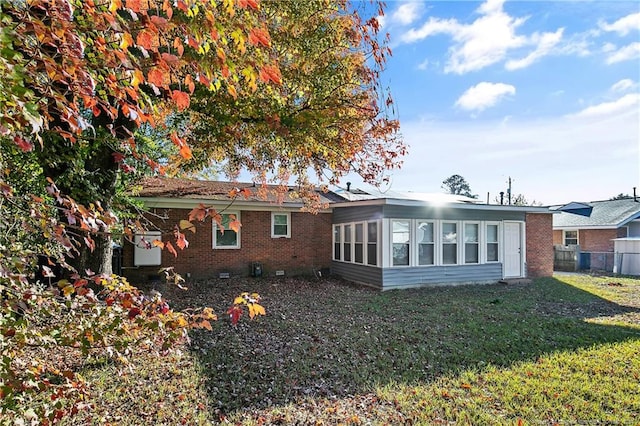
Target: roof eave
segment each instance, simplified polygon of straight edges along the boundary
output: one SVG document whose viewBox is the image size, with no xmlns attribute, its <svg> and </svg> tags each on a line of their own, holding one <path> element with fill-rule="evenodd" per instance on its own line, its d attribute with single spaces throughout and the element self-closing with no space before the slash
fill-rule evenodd
<svg viewBox="0 0 640 426">
<path fill-rule="evenodd" d="M 204 198 L 185 198 L 151 197 L 135 197 L 135 199 L 142 202 L 146 208 L 163 208 L 186 209 L 194 208 L 201 204 L 206 206 L 223 207 L 230 210 L 242 210 L 265 211 L 282 210 L 297 211 L 301 210 L 305 205 L 301 202 L 286 202 L 280 203 L 268 201 L 233 200 L 216 200 Z M 331 212 L 331 208 L 318 210 L 318 212 L 323 213 Z"/>
<path fill-rule="evenodd" d="M 380 198 L 368 200 L 337 202 L 331 205 L 335 208 L 366 206 L 387 205 L 414 207 L 437 207 L 459 209 L 499 211 L 517 211 L 533 213 L 543 213 L 552 214 L 548 207 L 526 206 L 516 206 L 494 205 L 482 204 L 460 203 L 441 203 L 416 200 L 405 200 L 395 199 Z"/>
</svg>

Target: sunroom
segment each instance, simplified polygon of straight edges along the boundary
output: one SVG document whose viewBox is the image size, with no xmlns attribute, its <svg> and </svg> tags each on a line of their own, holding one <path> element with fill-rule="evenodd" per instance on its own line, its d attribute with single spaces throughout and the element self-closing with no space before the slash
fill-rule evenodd
<svg viewBox="0 0 640 426">
<path fill-rule="evenodd" d="M 423 199 L 392 198 L 386 197 L 333 204 L 333 247 L 332 272 L 346 279 L 385 290 L 390 289 L 444 284 L 493 283 L 506 278 L 521 278 L 527 276 L 527 216 L 533 213 L 548 215 L 549 220 L 540 223 L 551 223 L 549 211 L 546 207 L 525 207 L 479 204 L 474 200 L 452 201 L 446 202 Z"/>
</svg>

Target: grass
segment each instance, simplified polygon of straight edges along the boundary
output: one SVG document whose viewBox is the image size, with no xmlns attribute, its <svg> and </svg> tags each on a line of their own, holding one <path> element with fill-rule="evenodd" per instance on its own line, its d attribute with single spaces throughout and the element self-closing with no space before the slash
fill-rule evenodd
<svg viewBox="0 0 640 426">
<path fill-rule="evenodd" d="M 223 313 L 227 302 L 242 290 L 259 291 L 268 315 L 256 321 L 242 321 L 236 328 L 222 318 L 211 332 L 193 332 L 191 345 L 173 357 L 157 358 L 142 355 L 134 367 L 126 371 L 109 364 L 85 369 L 84 375 L 96 388 L 93 412 L 81 414 L 75 421 L 99 424 L 205 424 L 220 423 L 255 425 L 274 424 L 546 424 L 560 423 L 639 424 L 640 418 L 640 279 L 559 275 L 529 284 L 449 287 L 379 292 L 334 280 L 229 280 L 195 284 L 187 293 L 165 292 L 177 307 L 208 305 Z"/>
</svg>

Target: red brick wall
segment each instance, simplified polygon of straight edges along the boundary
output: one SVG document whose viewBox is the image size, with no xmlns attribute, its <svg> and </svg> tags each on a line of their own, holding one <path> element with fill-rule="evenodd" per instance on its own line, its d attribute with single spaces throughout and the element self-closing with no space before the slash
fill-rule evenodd
<svg viewBox="0 0 640 426">
<path fill-rule="evenodd" d="M 526 249 L 527 275 L 530 277 L 536 277 L 551 276 L 553 273 L 553 253 L 554 233 L 552 227 L 552 214 L 526 213 Z"/>
<path fill-rule="evenodd" d="M 198 223 L 195 235 L 188 230 L 184 231 L 190 246 L 184 250 L 178 250 L 177 258 L 166 250 L 162 250 L 162 267 L 174 266 L 176 272 L 185 277 L 189 273 L 192 279 L 204 279 L 218 276 L 220 272 L 229 272 L 233 275 L 249 275 L 251 262 L 261 262 L 263 267 L 263 275 L 274 275 L 276 270 L 284 270 L 286 275 L 311 273 L 313 268 L 328 268 L 331 263 L 332 244 L 331 221 L 331 213 L 320 213 L 316 214 L 297 212 L 291 212 L 291 238 L 271 238 L 271 211 L 240 211 L 240 219 L 242 226 L 240 233 L 241 249 L 212 249 L 212 222 L 209 218 L 203 223 Z M 123 251 L 123 274 L 132 282 L 152 280 L 161 266 L 134 267 L 133 245 L 126 242 Z M 187 218 L 189 210 L 171 209 L 157 209 L 156 214 L 168 217 L 160 226 L 168 233 L 163 237 L 163 241 L 171 241 L 175 248 L 175 240 L 170 234 L 173 225 Z"/>
<path fill-rule="evenodd" d="M 611 240 L 617 237 L 618 230 L 614 229 L 581 229 L 578 233 L 579 246 L 581 251 L 586 252 L 614 252 L 614 242 Z"/>
</svg>

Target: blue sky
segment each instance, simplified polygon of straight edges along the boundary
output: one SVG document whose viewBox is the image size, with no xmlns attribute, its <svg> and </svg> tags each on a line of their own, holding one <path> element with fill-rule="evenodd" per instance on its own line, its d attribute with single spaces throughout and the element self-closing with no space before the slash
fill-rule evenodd
<svg viewBox="0 0 640 426">
<path fill-rule="evenodd" d="M 637 186 L 640 195 L 640 1 L 509 1 L 489 0 L 484 2 L 468 1 L 388 1 L 385 15 L 379 18 L 383 31 L 390 33 L 393 52 L 382 80 L 391 87 L 404 138 L 409 147 L 402 170 L 392 172 L 391 189 L 440 193 L 442 181 L 454 173 L 464 176 L 480 199 L 486 200 L 488 191 L 492 201 L 500 191 L 506 191 L 508 177 L 512 178 L 512 192 L 546 204 L 607 199 L 620 193 L 632 193 L 632 187 Z M 354 186 L 365 187 L 357 177 L 349 176 Z"/>
</svg>

